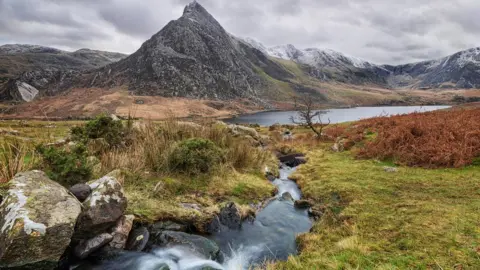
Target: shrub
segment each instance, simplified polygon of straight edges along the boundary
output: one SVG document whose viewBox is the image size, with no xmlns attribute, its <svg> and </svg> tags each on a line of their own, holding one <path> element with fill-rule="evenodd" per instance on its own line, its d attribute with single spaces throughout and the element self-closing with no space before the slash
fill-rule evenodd
<svg viewBox="0 0 480 270">
<path fill-rule="evenodd" d="M 192 139 L 183 140 L 175 146 L 169 156 L 169 166 L 172 171 L 175 171 L 188 174 L 203 173 L 207 173 L 211 172 L 213 168 L 219 164 L 224 162 L 224 155 L 222 150 L 211 141 L 207 139 L 195 138 L 190 138 Z"/>
<path fill-rule="evenodd" d="M 69 151 L 64 149 L 52 147 L 47 147 L 41 146 L 37 147 L 37 151 L 43 158 L 42 168 L 51 179 L 67 187 L 69 187 L 75 184 L 87 182 L 92 174 L 92 169 L 87 160 L 86 148 L 82 145 L 73 148 Z"/>
<path fill-rule="evenodd" d="M 391 160 L 399 164 L 411 166 L 419 166 L 428 168 L 449 167 L 461 167 L 475 163 L 476 158 L 480 157 L 480 124 L 479 120 L 480 109 L 465 110 L 437 111 L 425 113 L 416 113 L 387 117 L 381 117 L 361 120 L 347 130 L 342 136 L 356 142 L 360 142 L 365 138 L 364 133 L 370 134 L 374 132 L 375 136 L 367 136 L 363 147 L 357 150 L 357 157 L 364 158 L 374 158 L 384 160 Z"/>
<path fill-rule="evenodd" d="M 95 119 L 88 122 L 85 126 L 81 127 L 73 127 L 71 130 L 72 139 L 82 143 L 87 144 L 89 140 L 102 138 L 113 148 L 120 146 L 124 140 L 127 134 L 127 129 L 123 125 L 121 121 L 115 120 L 108 116 L 104 115 L 100 115 Z"/>
</svg>

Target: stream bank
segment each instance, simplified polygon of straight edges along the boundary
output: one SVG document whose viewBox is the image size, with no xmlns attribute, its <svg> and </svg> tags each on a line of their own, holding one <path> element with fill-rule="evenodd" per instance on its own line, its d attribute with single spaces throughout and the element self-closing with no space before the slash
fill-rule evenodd
<svg viewBox="0 0 480 270">
<path fill-rule="evenodd" d="M 204 269 L 230 270 L 235 269 L 248 269 L 252 266 L 259 265 L 267 261 L 284 260 L 297 253 L 296 235 L 309 231 L 312 225 L 307 208 L 299 209 L 294 205 L 294 201 L 301 199 L 301 191 L 295 183 L 287 178 L 296 170 L 283 164 L 280 169 L 280 176 L 271 181 L 278 189 L 276 196 L 270 200 L 258 211 L 255 219 L 248 219 L 241 221 L 236 229 L 236 222 L 230 223 L 219 220 L 218 229 L 210 235 L 205 237 L 196 235 L 170 231 L 160 231 L 156 234 L 150 233 L 150 240 L 143 252 L 127 252 L 110 261 L 104 262 L 99 265 L 84 264 L 76 269 L 138 269 L 142 270 L 159 269 L 183 270 Z M 235 216 L 235 209 L 224 215 Z M 226 208 L 233 206 L 227 204 Z"/>
</svg>

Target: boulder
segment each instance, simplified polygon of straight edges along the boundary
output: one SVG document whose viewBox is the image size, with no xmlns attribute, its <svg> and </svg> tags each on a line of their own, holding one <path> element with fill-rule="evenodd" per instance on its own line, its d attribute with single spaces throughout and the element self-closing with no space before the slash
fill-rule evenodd
<svg viewBox="0 0 480 270">
<path fill-rule="evenodd" d="M 284 192 L 281 196 L 281 200 L 285 201 L 289 201 L 294 202 L 294 198 L 292 196 L 289 192 Z"/>
<path fill-rule="evenodd" d="M 81 202 L 84 202 L 90 195 L 92 192 L 92 190 L 90 186 L 86 184 L 77 184 L 73 186 L 68 190 Z"/>
<path fill-rule="evenodd" d="M 228 127 L 233 135 L 238 136 L 244 135 L 248 135 L 252 137 L 256 140 L 257 140 L 260 138 L 258 132 L 253 128 L 237 125 L 231 124 L 233 125 L 229 125 Z"/>
<path fill-rule="evenodd" d="M 222 231 L 222 225 L 218 216 L 216 215 L 214 215 L 204 226 L 203 224 L 203 229 L 199 229 L 199 230 L 209 234 L 212 234 L 217 233 Z"/>
<path fill-rule="evenodd" d="M 144 250 L 150 238 L 150 233 L 147 228 L 142 226 L 133 230 L 130 234 L 126 245 L 126 249 L 132 251 L 140 251 Z M 161 235 L 161 233 L 158 234 Z"/>
<path fill-rule="evenodd" d="M 298 200 L 294 202 L 294 204 L 295 208 L 302 209 L 306 209 L 310 208 L 313 204 L 308 200 Z"/>
<path fill-rule="evenodd" d="M 278 157 L 281 163 L 282 163 L 290 167 L 294 167 L 299 165 L 298 162 L 299 162 L 298 158 L 304 157 L 305 155 L 301 153 L 293 153 L 295 154 L 291 154 L 280 156 Z"/>
<path fill-rule="evenodd" d="M 216 243 L 204 237 L 196 235 L 193 235 L 181 232 L 168 231 L 164 231 L 160 236 L 151 239 L 151 244 L 165 247 L 178 246 L 184 246 L 193 251 L 213 260 L 221 259 L 221 254 L 220 249 Z"/>
<path fill-rule="evenodd" d="M 133 222 L 135 218 L 135 216 L 131 215 L 125 215 L 120 218 L 117 222 L 116 226 L 113 228 L 112 233 L 113 239 L 109 244 L 110 247 L 117 249 L 124 249 L 126 245 L 129 235 L 133 225 Z"/>
<path fill-rule="evenodd" d="M 123 188 L 116 178 L 110 176 L 106 176 L 89 184 L 92 189 L 92 193 L 83 204 L 84 209 L 77 222 L 76 239 L 87 239 L 102 233 L 115 225 L 117 221 L 123 214 L 127 206 L 127 200 L 124 194 Z"/>
<path fill-rule="evenodd" d="M 276 180 L 278 178 L 273 175 L 269 174 L 268 176 L 267 174 L 267 179 L 272 182 Z"/>
<path fill-rule="evenodd" d="M 387 166 L 383 168 L 385 172 L 392 173 L 398 172 L 398 168 L 392 167 L 387 167 Z"/>
<path fill-rule="evenodd" d="M 332 151 L 335 152 L 343 152 L 345 150 L 342 144 L 341 144 L 337 142 L 338 143 L 334 143 L 334 144 L 331 148 Z"/>
<path fill-rule="evenodd" d="M 180 203 L 180 206 L 186 209 L 194 210 L 197 211 L 201 212 L 202 209 L 201 208 L 198 204 L 190 203 Z"/>
<path fill-rule="evenodd" d="M 31 171 L 17 174 L 10 182 L 10 187 L 0 207 L 0 269 L 11 267 L 26 267 L 39 262 L 37 269 L 42 269 L 41 265 L 56 264 L 69 245 L 74 231 L 75 223 L 81 211 L 81 205 L 79 201 L 69 194 L 68 190 L 59 184 L 50 180 L 42 171 Z"/>
<path fill-rule="evenodd" d="M 220 210 L 219 217 L 220 222 L 227 227 L 231 229 L 239 229 L 241 228 L 242 220 L 241 214 L 236 204 L 232 202 L 229 202 Z"/>
<path fill-rule="evenodd" d="M 104 233 L 97 236 L 87 240 L 83 240 L 75 247 L 74 252 L 75 256 L 80 259 L 84 259 L 94 252 L 100 249 L 106 245 L 113 240 L 113 236 L 112 235 L 107 233 Z"/>
<path fill-rule="evenodd" d="M 117 115 L 113 114 L 111 114 L 110 117 L 113 121 L 120 121 L 120 119 Z"/>
</svg>

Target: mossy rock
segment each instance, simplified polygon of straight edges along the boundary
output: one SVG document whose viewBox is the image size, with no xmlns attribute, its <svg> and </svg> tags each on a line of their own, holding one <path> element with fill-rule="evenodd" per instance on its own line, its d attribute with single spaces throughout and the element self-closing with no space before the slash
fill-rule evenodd
<svg viewBox="0 0 480 270">
<path fill-rule="evenodd" d="M 32 171 L 18 174 L 10 181 L 10 188 L 0 207 L 0 268 L 22 267 L 28 265 L 35 265 L 36 269 L 42 269 L 38 263 L 51 265 L 58 261 L 70 243 L 74 230 L 76 220 L 81 211 L 81 205 L 64 187 L 48 178 L 46 174 L 40 171 Z"/>
</svg>

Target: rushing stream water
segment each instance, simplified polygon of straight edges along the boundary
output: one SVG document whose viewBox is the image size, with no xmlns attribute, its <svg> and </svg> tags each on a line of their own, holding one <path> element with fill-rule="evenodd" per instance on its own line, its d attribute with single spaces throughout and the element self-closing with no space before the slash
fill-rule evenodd
<svg viewBox="0 0 480 270">
<path fill-rule="evenodd" d="M 243 270 L 270 260 L 283 260 L 292 254 L 296 254 L 297 250 L 295 239 L 297 234 L 306 232 L 311 228 L 312 224 L 308 216 L 307 210 L 297 210 L 292 201 L 282 199 L 282 193 L 289 192 L 295 200 L 301 199 L 301 193 L 297 185 L 287 177 L 296 169 L 283 166 L 280 170 L 280 177 L 272 183 L 278 187 L 277 197 L 258 213 L 256 218 L 253 222 L 245 221 L 240 230 L 228 230 L 213 235 L 209 238 L 218 244 L 225 258 L 222 264 L 196 254 L 181 246 L 156 249 L 149 253 L 130 253 L 95 269 L 162 270 L 201 270 L 206 269 L 229 270 Z"/>
</svg>

